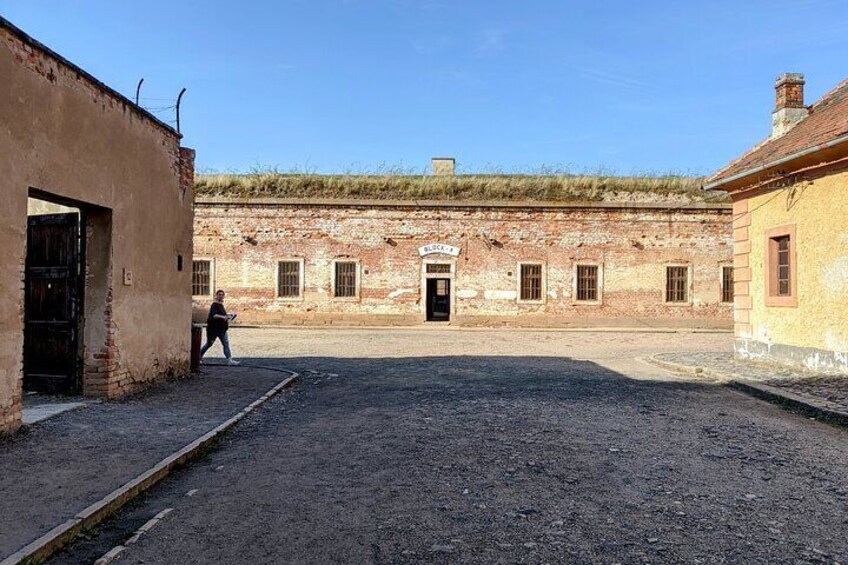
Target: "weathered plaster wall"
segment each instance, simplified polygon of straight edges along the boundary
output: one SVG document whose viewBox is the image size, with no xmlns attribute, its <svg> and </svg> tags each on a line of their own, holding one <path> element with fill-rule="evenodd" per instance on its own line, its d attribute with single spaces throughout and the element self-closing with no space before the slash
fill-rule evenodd
<svg viewBox="0 0 848 565">
<path fill-rule="evenodd" d="M 199 199 L 195 213 L 195 257 L 214 260 L 214 286 L 228 291 L 228 306 L 238 312 L 243 323 L 306 324 L 346 323 L 361 324 L 416 324 L 424 322 L 422 299 L 422 261 L 417 248 L 436 241 L 462 248 L 456 262 L 453 292 L 456 308 L 453 321 L 458 324 L 503 324 L 539 326 L 596 325 L 643 326 L 647 325 L 730 326 L 731 305 L 720 303 L 720 265 L 731 263 L 730 209 L 717 207 L 673 210 L 605 207 L 509 207 L 446 205 L 433 207 L 395 204 L 314 205 L 277 201 L 269 204 Z M 602 304 L 575 304 L 573 297 L 574 264 L 580 260 L 604 265 Z M 361 261 L 361 295 L 358 301 L 331 299 L 332 260 L 344 258 Z M 666 263 L 691 263 L 694 275 L 692 304 L 683 305 L 664 304 Z M 305 291 L 302 300 L 276 299 L 276 262 L 290 258 L 304 259 L 305 267 Z M 517 302 L 520 261 L 541 261 L 546 269 L 547 292 L 541 305 Z M 196 299 L 196 319 L 204 319 L 209 299 Z"/>
<path fill-rule="evenodd" d="M 771 358 L 803 365 L 813 369 L 848 371 L 848 171 L 813 180 L 800 182 L 790 187 L 761 194 L 736 205 L 735 223 L 738 249 L 751 251 L 737 254 L 736 266 L 737 280 L 750 279 L 750 298 L 737 305 L 737 350 L 744 356 Z M 794 223 L 796 231 L 797 291 L 797 307 L 766 306 L 766 275 L 765 271 L 766 233 L 768 229 Z"/>
<path fill-rule="evenodd" d="M 88 342 L 85 349 L 86 393 L 116 397 L 136 385 L 170 371 L 184 371 L 188 365 L 190 305 L 190 268 L 177 273 L 176 256 L 183 253 L 190 267 L 193 193 L 189 183 L 180 187 L 181 160 L 178 136 L 159 126 L 122 101 L 4 27 L 0 29 L 0 192 L 4 201 L 0 209 L 0 265 L 0 428 L 10 430 L 19 424 L 23 338 L 23 269 L 25 254 L 28 199 L 30 188 L 95 207 L 87 229 L 97 231 L 98 260 L 107 261 L 88 277 L 86 338 L 100 336 L 99 343 Z M 122 285 L 123 269 L 133 271 L 132 286 Z"/>
</svg>

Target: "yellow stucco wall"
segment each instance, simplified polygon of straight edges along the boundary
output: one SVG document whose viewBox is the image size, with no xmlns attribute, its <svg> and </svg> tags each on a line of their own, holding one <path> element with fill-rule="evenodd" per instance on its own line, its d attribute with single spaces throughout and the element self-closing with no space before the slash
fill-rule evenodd
<svg viewBox="0 0 848 565">
<path fill-rule="evenodd" d="M 844 353 L 848 352 L 848 171 L 811 181 L 803 181 L 790 188 L 766 193 L 750 199 L 748 206 L 751 216 L 750 234 L 751 250 L 750 255 L 752 308 L 750 312 L 751 338 L 767 344 L 779 344 Z M 797 307 L 768 307 L 765 302 L 766 278 L 764 263 L 766 250 L 765 232 L 771 228 L 795 223 L 797 262 Z"/>
</svg>

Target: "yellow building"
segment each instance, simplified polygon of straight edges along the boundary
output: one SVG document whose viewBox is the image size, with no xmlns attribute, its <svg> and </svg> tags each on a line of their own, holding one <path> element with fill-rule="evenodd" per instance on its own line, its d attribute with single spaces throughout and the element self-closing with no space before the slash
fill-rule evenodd
<svg viewBox="0 0 848 565">
<path fill-rule="evenodd" d="M 804 75 L 789 73 L 777 78 L 772 136 L 708 179 L 705 188 L 727 190 L 733 199 L 735 316 L 735 350 L 738 357 L 775 361 L 825 372 L 848 373 L 848 80 L 842 83 L 811 106 L 804 105 Z"/>
</svg>

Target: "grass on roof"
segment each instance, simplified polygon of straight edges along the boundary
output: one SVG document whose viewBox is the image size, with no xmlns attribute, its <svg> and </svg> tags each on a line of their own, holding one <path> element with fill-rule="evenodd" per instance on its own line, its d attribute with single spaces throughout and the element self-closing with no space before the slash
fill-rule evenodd
<svg viewBox="0 0 848 565">
<path fill-rule="evenodd" d="M 645 201 L 722 202 L 727 200 L 726 192 L 702 191 L 702 178 L 675 174 L 631 176 L 576 174 L 465 174 L 454 176 L 441 176 L 398 174 L 350 174 L 328 175 L 278 172 L 274 169 L 241 174 L 199 174 L 195 183 L 197 196 L 219 196 L 241 198 L 275 198 L 470 201 L 508 200 L 517 201 Z"/>
</svg>

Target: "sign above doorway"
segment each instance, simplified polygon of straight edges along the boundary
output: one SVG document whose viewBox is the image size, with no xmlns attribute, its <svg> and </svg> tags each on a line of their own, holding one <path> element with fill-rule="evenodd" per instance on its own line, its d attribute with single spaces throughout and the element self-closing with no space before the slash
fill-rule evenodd
<svg viewBox="0 0 848 565">
<path fill-rule="evenodd" d="M 460 253 L 460 248 L 440 243 L 430 243 L 432 244 L 425 245 L 418 248 L 419 254 L 423 257 L 432 254 L 446 254 L 454 257 L 458 257 Z"/>
</svg>

